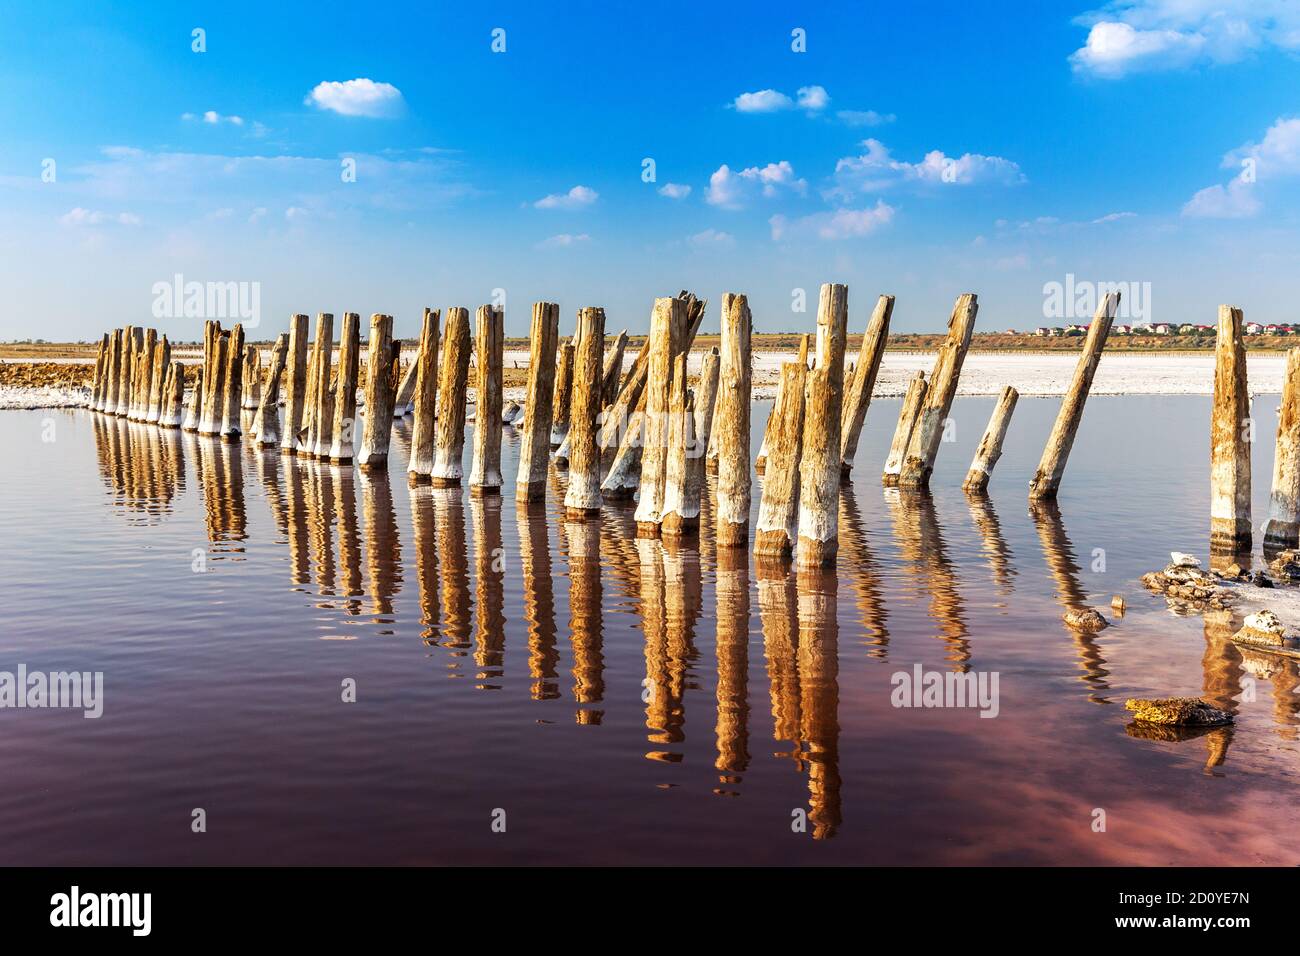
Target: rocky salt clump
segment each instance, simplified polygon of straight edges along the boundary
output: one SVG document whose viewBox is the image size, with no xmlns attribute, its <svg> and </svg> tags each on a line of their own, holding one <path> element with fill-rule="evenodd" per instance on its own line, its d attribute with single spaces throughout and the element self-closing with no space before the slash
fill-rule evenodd
<svg viewBox="0 0 1300 956">
<path fill-rule="evenodd" d="M 1198 560 L 1181 552 L 1172 552 L 1171 563 L 1159 572 L 1151 572 L 1142 576 L 1141 583 L 1149 589 L 1163 594 L 1173 604 L 1206 608 L 1228 608 L 1234 602 L 1235 596 L 1230 590 L 1220 585 L 1216 576 L 1202 569 Z"/>
<path fill-rule="evenodd" d="M 1072 609 L 1064 613 L 1062 620 L 1069 626 L 1074 629 L 1086 632 L 1096 632 L 1108 627 L 1109 623 L 1101 613 L 1091 607 L 1082 609 Z"/>
<path fill-rule="evenodd" d="M 1210 704 L 1199 698 L 1191 697 L 1172 697 L 1153 699 L 1132 698 L 1125 701 L 1126 709 L 1133 712 L 1136 720 L 1154 724 L 1180 726 L 1217 726 L 1233 722 L 1233 715 Z"/>
</svg>

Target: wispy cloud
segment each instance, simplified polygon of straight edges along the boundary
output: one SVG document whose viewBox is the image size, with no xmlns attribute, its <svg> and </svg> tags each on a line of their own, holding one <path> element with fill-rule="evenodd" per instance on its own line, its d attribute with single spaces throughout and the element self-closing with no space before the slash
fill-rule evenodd
<svg viewBox="0 0 1300 956">
<path fill-rule="evenodd" d="M 1264 206 L 1257 190 L 1261 184 L 1300 175 L 1300 118 L 1278 118 L 1266 132 L 1260 143 L 1250 142 L 1225 154 L 1221 163 L 1222 168 L 1239 170 L 1227 184 L 1213 185 L 1200 190 L 1183 206 L 1182 215 L 1193 218 L 1236 219 L 1254 217 Z"/>
<path fill-rule="evenodd" d="M 895 159 L 888 148 L 877 139 L 867 139 L 861 144 L 867 149 L 863 154 L 838 160 L 835 169 L 836 186 L 831 194 L 843 199 L 861 192 L 874 192 L 909 184 L 934 184 L 971 185 L 981 183 L 1013 185 L 1026 181 L 1018 164 L 1005 158 L 968 152 L 958 157 L 950 157 L 940 150 L 932 150 L 926 153 L 922 160 L 914 163 Z"/>
<path fill-rule="evenodd" d="M 595 190 L 583 185 L 576 185 L 565 194 L 550 194 L 533 203 L 534 208 L 552 210 L 570 210 L 588 206 L 596 202 L 599 196 Z"/>
<path fill-rule="evenodd" d="M 782 215 L 775 215 L 769 219 L 772 240 L 814 237 L 824 240 L 840 240 L 865 237 L 892 222 L 895 212 L 893 207 L 879 200 L 875 207 L 859 209 L 844 208 L 830 212 L 818 213 L 792 220 Z"/>
<path fill-rule="evenodd" d="M 572 246 L 576 244 L 584 243 L 590 241 L 590 237 L 587 233 L 577 234 L 571 234 L 565 233 L 555 235 L 548 238 L 537 244 L 539 248 L 560 248 Z"/>
<path fill-rule="evenodd" d="M 729 233 L 710 228 L 687 237 L 687 244 L 696 249 L 719 248 L 731 248 L 735 242 L 734 236 Z"/>
<path fill-rule="evenodd" d="M 750 113 L 764 113 L 777 112 L 793 108 L 793 101 L 789 96 L 772 89 L 766 89 L 753 92 L 744 92 L 737 96 L 731 105 L 739 112 Z"/>
<path fill-rule="evenodd" d="M 132 213 L 123 212 L 114 214 L 80 207 L 75 207 L 61 216 L 59 222 L 65 225 L 76 226 L 93 226 L 105 224 L 113 224 L 131 226 L 140 225 L 141 221 L 140 217 Z"/>
<path fill-rule="evenodd" d="M 345 81 L 322 81 L 304 99 L 305 104 L 346 116 L 355 117 L 383 118 L 400 115 L 404 107 L 404 102 L 401 92 L 394 86 L 386 82 L 377 82 L 368 78 L 358 78 Z"/>
<path fill-rule="evenodd" d="M 846 125 L 853 127 L 873 127 L 894 122 L 897 117 L 893 114 L 883 114 L 873 110 L 841 110 L 836 112 L 836 117 Z"/>
<path fill-rule="evenodd" d="M 750 167 L 734 172 L 726 163 L 712 174 L 705 195 L 706 203 L 730 210 L 742 209 L 751 201 L 759 196 L 771 198 L 790 193 L 801 194 L 806 193 L 807 181 L 796 177 L 790 161 L 783 160 L 777 163 L 770 163 L 763 167 Z"/>
<path fill-rule="evenodd" d="M 677 200 L 682 199 L 688 196 L 693 189 L 690 185 L 674 183 L 669 182 L 659 187 L 657 191 L 659 194 L 671 199 Z"/>
</svg>

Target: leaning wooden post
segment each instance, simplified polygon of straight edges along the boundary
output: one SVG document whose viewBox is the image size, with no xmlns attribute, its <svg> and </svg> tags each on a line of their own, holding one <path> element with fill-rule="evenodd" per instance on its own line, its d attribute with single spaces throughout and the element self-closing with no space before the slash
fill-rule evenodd
<svg viewBox="0 0 1300 956">
<path fill-rule="evenodd" d="M 923 488 L 928 486 L 953 400 L 955 396 L 962 366 L 968 350 L 978 310 L 977 296 L 968 292 L 958 298 L 948 325 L 948 337 L 938 354 L 901 469 L 899 484 L 905 487 Z"/>
<path fill-rule="evenodd" d="M 560 345 L 553 397 L 553 422 L 550 440 L 552 448 L 557 448 L 562 445 L 570 426 L 570 409 L 576 348 L 573 339 Z"/>
<path fill-rule="evenodd" d="M 160 427 L 175 428 L 181 426 L 184 401 L 184 365 L 179 361 L 171 361 L 167 377 L 162 409 L 159 420 Z"/>
<path fill-rule="evenodd" d="M 776 414 L 776 408 L 782 401 L 782 393 L 784 386 L 784 376 L 778 376 L 777 389 L 773 407 L 769 414 L 764 430 L 764 434 L 755 463 L 755 471 L 761 475 L 765 475 L 766 462 L 770 445 L 775 435 L 779 420 Z M 802 336 L 796 360 L 806 368 L 811 337 L 806 334 Z M 711 453 L 716 454 L 712 449 Z"/>
<path fill-rule="evenodd" d="M 800 467 L 797 563 L 802 568 L 828 567 L 834 565 L 838 550 L 841 439 L 840 426 L 842 413 L 844 364 L 847 330 L 848 288 L 841 284 L 822 284 L 818 309 L 815 365 L 808 375 L 805 414 L 806 429 Z"/>
<path fill-rule="evenodd" d="M 663 536 L 682 536 L 696 533 L 699 529 L 701 493 L 703 485 L 705 445 L 699 442 L 695 430 L 695 392 L 687 387 L 687 354 L 683 352 L 676 356 L 670 393 L 667 462 L 666 466 L 661 529 Z"/>
<path fill-rule="evenodd" d="M 237 324 L 231 329 L 228 351 L 221 416 L 221 434 L 224 440 L 237 440 L 241 434 L 242 426 L 240 418 L 241 390 L 242 381 L 241 374 L 244 357 L 244 331 L 241 324 Z"/>
<path fill-rule="evenodd" d="M 909 383 L 903 399 L 896 428 L 882 473 L 882 485 L 893 486 L 898 485 L 903 462 L 922 406 L 924 402 L 928 388 L 923 372 L 917 371 Z"/>
<path fill-rule="evenodd" d="M 1269 518 L 1264 529 L 1264 550 L 1268 552 L 1297 547 L 1300 542 L 1300 347 L 1288 350 L 1281 401 L 1270 502 Z"/>
<path fill-rule="evenodd" d="M 714 417 L 720 370 L 720 355 L 718 347 L 712 347 L 703 356 L 695 406 L 694 437 L 700 449 L 701 466 L 705 465 L 707 452 L 711 445 L 712 424 Z"/>
<path fill-rule="evenodd" d="M 1090 326 L 1086 340 L 1072 380 L 1045 448 L 1036 473 L 1030 484 L 1030 499 L 1054 498 L 1057 493 L 1084 409 L 1091 385 L 1119 305 L 1120 293 L 1115 291 L 1107 294 L 1100 304 Z"/>
<path fill-rule="evenodd" d="M 719 547 L 742 547 L 748 544 L 751 494 L 750 446 L 752 316 L 745 295 L 725 293 L 722 299 L 719 382 L 713 426 L 717 435 L 718 463 L 715 543 Z"/>
<path fill-rule="evenodd" d="M 413 365 L 418 371 L 413 397 L 413 420 L 411 448 L 408 464 L 408 480 L 412 482 L 428 482 L 433 469 L 436 431 L 436 407 L 439 364 L 440 311 L 425 307 L 424 311 L 421 332 Z"/>
<path fill-rule="evenodd" d="M 448 308 L 441 371 L 437 394 L 438 407 L 434 465 L 430 477 L 431 483 L 436 487 L 458 487 L 463 478 L 463 459 L 468 369 L 471 350 L 469 315 L 465 308 Z"/>
<path fill-rule="evenodd" d="M 241 406 L 244 410 L 257 410 L 260 404 L 261 388 L 261 371 L 260 350 L 256 345 L 248 344 L 245 348 L 241 389 L 242 393 Z"/>
<path fill-rule="evenodd" d="M 539 302 L 533 304 L 530 331 L 530 355 L 515 500 L 522 502 L 541 500 L 545 497 L 546 480 L 548 471 L 558 336 L 559 308 L 557 303 Z"/>
<path fill-rule="evenodd" d="M 613 344 L 605 357 L 602 371 L 601 408 L 614 404 L 618 396 L 623 364 L 628 338 L 626 329 L 619 332 Z"/>
<path fill-rule="evenodd" d="M 214 335 L 209 363 L 204 376 L 204 391 L 201 418 L 198 431 L 204 435 L 217 435 L 221 431 L 224 407 L 225 380 L 230 333 L 226 332 L 218 332 Z"/>
<path fill-rule="evenodd" d="M 573 520 L 585 520 L 587 516 L 598 515 L 602 504 L 600 465 L 600 456 L 596 436 L 604 389 L 602 373 L 605 313 L 602 308 L 583 308 L 578 312 L 576 337 L 577 345 L 573 368 L 573 386 L 569 432 L 567 437 L 570 447 L 570 475 L 565 500 L 566 516 Z"/>
<path fill-rule="evenodd" d="M 308 367 L 308 316 L 304 314 L 295 314 L 291 317 L 285 381 L 285 409 L 280 446 L 283 453 L 293 454 L 296 449 L 298 433 L 302 425 L 306 395 L 306 384 Z"/>
<path fill-rule="evenodd" d="M 331 429 L 332 441 L 329 450 L 329 459 L 335 463 L 350 463 L 354 456 L 354 437 L 356 428 L 357 388 L 359 369 L 359 314 L 349 312 L 344 314 L 340 337 L 339 361 L 335 387 L 334 408 L 335 418 Z"/>
<path fill-rule="evenodd" d="M 356 463 L 364 470 L 386 470 L 391 435 L 400 343 L 392 339 L 393 316 L 384 314 L 372 314 L 368 345 L 365 420 L 361 445 L 356 455 Z"/>
<path fill-rule="evenodd" d="M 416 389 L 418 376 L 418 364 L 413 360 L 407 367 L 406 372 L 402 375 L 395 399 L 394 417 L 403 417 L 411 411 L 413 398 Z"/>
<path fill-rule="evenodd" d="M 880 295 L 863 338 L 858 358 L 850 383 L 846 389 L 841 420 L 841 474 L 844 479 L 850 475 L 865 418 L 886 347 L 890 320 L 895 299 L 893 295 Z"/>
<path fill-rule="evenodd" d="M 469 483 L 471 494 L 499 494 L 502 482 L 501 474 L 502 398 L 504 327 L 504 310 L 500 306 L 482 305 L 476 311 L 476 342 L 477 404 Z"/>
<path fill-rule="evenodd" d="M 1006 385 L 1001 394 L 977 449 L 963 486 L 964 490 L 970 493 L 981 494 L 986 491 L 992 470 L 1002 453 L 1002 447 L 1010 421 L 1018 400 L 1018 390 Z"/>
<path fill-rule="evenodd" d="M 270 364 L 267 370 L 264 384 L 259 389 L 259 398 L 251 430 L 252 439 L 262 446 L 278 446 L 280 442 L 279 411 L 280 379 L 285 368 L 288 351 L 288 334 L 282 333 L 277 338 L 272 349 Z"/>
<path fill-rule="evenodd" d="M 1243 310 L 1221 304 L 1218 318 L 1214 396 L 1211 426 L 1211 550 L 1221 554 L 1235 554 L 1250 550 L 1252 542 L 1251 515 L 1251 443 L 1253 424 L 1250 420 L 1250 399 L 1248 394 L 1246 352 L 1242 336 Z"/>
<path fill-rule="evenodd" d="M 668 449 L 669 405 L 674 359 L 687 328 L 687 302 L 681 298 L 656 298 L 651 321 L 648 374 L 645 394 L 644 437 L 641 456 L 640 495 L 635 513 L 638 537 L 658 537 L 661 524 Z"/>
<path fill-rule="evenodd" d="M 786 558 L 790 556 L 798 539 L 798 526 L 800 487 L 800 474 L 805 426 L 804 408 L 807 367 L 804 361 L 783 363 L 780 383 L 770 422 L 768 449 L 754 550 L 756 556 L 771 558 Z"/>
</svg>

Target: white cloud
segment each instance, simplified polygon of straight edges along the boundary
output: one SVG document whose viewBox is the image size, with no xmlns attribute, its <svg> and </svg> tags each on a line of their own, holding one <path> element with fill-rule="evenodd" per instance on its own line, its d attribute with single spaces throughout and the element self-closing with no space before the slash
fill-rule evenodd
<svg viewBox="0 0 1300 956">
<path fill-rule="evenodd" d="M 1199 191 L 1183 206 L 1182 215 L 1192 218 L 1236 219 L 1253 217 L 1260 210 L 1261 204 L 1254 194 L 1254 186 L 1238 178 L 1231 181 L 1227 186 L 1221 185 L 1210 186 Z"/>
<path fill-rule="evenodd" d="M 1119 212 L 1110 213 L 1092 220 L 1091 224 L 1102 224 L 1134 217 L 1138 214 L 1128 211 Z"/>
<path fill-rule="evenodd" d="M 669 182 L 658 188 L 657 193 L 673 200 L 682 199 L 689 195 L 692 190 L 691 185 L 673 183 Z"/>
<path fill-rule="evenodd" d="M 584 185 L 577 185 L 564 194 L 550 194 L 533 203 L 534 207 L 540 209 L 574 209 L 592 205 L 598 198 L 598 192 Z"/>
<path fill-rule="evenodd" d="M 59 221 L 64 225 L 81 226 L 89 226 L 105 224 L 115 224 L 131 226 L 141 225 L 141 218 L 133 213 L 124 212 L 115 214 L 79 207 L 74 207 L 62 216 Z"/>
<path fill-rule="evenodd" d="M 825 108 L 830 103 L 830 98 L 825 89 L 819 85 L 800 87 L 797 92 L 797 104 L 799 108 L 812 112 L 816 112 Z"/>
<path fill-rule="evenodd" d="M 1177 69 L 1205 63 L 1220 64 L 1237 61 L 1262 48 L 1273 47 L 1288 51 L 1300 50 L 1300 6 L 1291 0 L 1115 0 L 1100 11 L 1082 16 L 1078 22 L 1090 27 L 1085 44 L 1069 58 L 1076 71 L 1104 78 L 1117 78 L 1136 71 Z"/>
<path fill-rule="evenodd" d="M 781 215 L 770 217 L 769 222 L 772 240 L 810 236 L 825 240 L 840 240 L 864 237 L 891 223 L 895 213 L 895 208 L 879 200 L 874 208 L 855 209 L 845 208 L 831 212 L 819 213 L 793 220 Z"/>
<path fill-rule="evenodd" d="M 285 218 L 290 222 L 304 219 L 308 216 L 308 212 L 305 208 L 296 206 L 290 206 L 285 211 Z"/>
<path fill-rule="evenodd" d="M 394 86 L 385 82 L 377 82 L 367 78 L 358 78 L 346 81 L 325 81 L 318 84 L 305 98 L 304 103 L 347 116 L 369 117 L 373 118 L 388 117 L 400 114 L 404 104 L 401 92 Z"/>
<path fill-rule="evenodd" d="M 856 127 L 872 127 L 894 122 L 897 117 L 893 114 L 883 114 L 873 110 L 862 111 L 858 110 L 839 110 L 835 115 L 839 120 L 849 126 Z"/>
<path fill-rule="evenodd" d="M 776 112 L 792 108 L 794 104 L 790 97 L 771 89 L 765 89 L 759 91 L 742 93 L 735 98 L 732 105 L 738 112 L 757 113 Z"/>
<path fill-rule="evenodd" d="M 687 243 L 691 246 L 698 249 L 709 248 L 728 248 L 734 245 L 734 236 L 728 233 L 710 228 L 692 235 L 687 239 Z"/>
<path fill-rule="evenodd" d="M 545 248 L 566 247 L 591 240 L 589 234 L 566 234 L 552 236 L 538 244 L 538 248 Z"/>
<path fill-rule="evenodd" d="M 1248 143 L 1227 153 L 1221 162 L 1222 168 L 1239 170 L 1237 175 L 1225 185 L 1213 185 L 1200 190 L 1182 207 L 1183 216 L 1214 219 L 1248 218 L 1257 214 L 1264 207 L 1257 191 L 1257 184 L 1300 175 L 1300 119 L 1279 119 L 1267 130 L 1260 143 Z"/>
<path fill-rule="evenodd" d="M 1017 163 L 1001 157 L 967 153 L 957 158 L 950 158 L 939 150 L 931 150 L 919 163 L 911 163 L 893 158 L 888 148 L 877 139 L 867 139 L 861 144 L 867 148 L 863 154 L 838 160 L 835 171 L 836 187 L 832 193 L 843 198 L 859 192 L 873 192 L 907 183 L 970 185 L 980 183 L 1012 185 L 1024 182 L 1025 178 Z"/>
<path fill-rule="evenodd" d="M 728 209 L 740 209 L 759 194 L 768 199 L 791 192 L 803 195 L 808 185 L 805 180 L 796 178 L 791 163 L 784 160 L 777 163 L 770 163 L 763 167 L 750 167 L 734 173 L 726 163 L 711 175 L 705 198 L 709 204 Z"/>
<path fill-rule="evenodd" d="M 223 115 L 211 109 L 200 114 L 189 112 L 181 114 L 181 119 L 187 122 L 200 121 L 208 125 L 217 125 L 224 123 L 242 127 L 245 122 L 243 118 L 237 115 Z"/>
</svg>

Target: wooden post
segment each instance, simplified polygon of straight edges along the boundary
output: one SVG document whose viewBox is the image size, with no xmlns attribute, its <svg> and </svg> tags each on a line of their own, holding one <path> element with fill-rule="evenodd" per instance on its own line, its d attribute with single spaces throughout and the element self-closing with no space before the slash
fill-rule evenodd
<svg viewBox="0 0 1300 956">
<path fill-rule="evenodd" d="M 1269 518 L 1264 531 L 1264 550 L 1268 552 L 1297 547 L 1300 542 L 1300 348 L 1288 349 L 1276 442 L 1275 458 L 1271 490 Z"/>
<path fill-rule="evenodd" d="M 124 333 L 122 329 L 114 329 L 110 342 L 110 350 L 108 366 L 106 373 L 105 396 L 103 410 L 106 414 L 112 415 L 116 414 L 118 401 L 118 391 L 124 339 Z"/>
<path fill-rule="evenodd" d="M 298 433 L 302 426 L 306 396 L 306 386 L 308 367 L 308 316 L 304 314 L 293 314 L 290 322 L 287 364 L 285 376 L 285 411 L 280 445 L 282 452 L 292 454 L 296 450 Z"/>
<path fill-rule="evenodd" d="M 1018 400 L 1018 390 L 1007 385 L 1001 393 L 979 445 L 963 485 L 964 491 L 980 495 L 986 491 L 992 470 L 1001 456 L 1004 439 L 1014 410 Z"/>
<path fill-rule="evenodd" d="M 838 534 L 841 439 L 840 426 L 842 415 L 848 300 L 848 287 L 840 284 L 822 284 L 818 309 L 815 364 L 808 376 L 805 410 L 805 433 L 800 468 L 797 562 L 800 568 L 833 567 L 838 551 Z"/>
<path fill-rule="evenodd" d="M 895 431 L 882 475 L 882 483 L 887 486 L 894 486 L 898 484 L 903 462 L 929 386 L 922 371 L 918 371 L 910 381 L 904 397 Z"/>
<path fill-rule="evenodd" d="M 231 330 L 228 344 L 227 363 L 223 385 L 224 393 L 220 414 L 221 426 L 220 432 L 224 440 L 238 440 L 242 430 L 240 418 L 241 392 L 241 377 L 244 349 L 244 332 L 241 324 L 237 323 Z"/>
<path fill-rule="evenodd" d="M 573 371 L 575 359 L 575 345 L 572 340 L 562 344 L 559 351 L 559 362 L 555 377 L 553 401 L 553 422 L 550 441 L 552 447 L 557 448 L 562 445 L 570 427 L 570 409 L 573 379 Z"/>
<path fill-rule="evenodd" d="M 307 399 L 303 426 L 300 430 L 301 438 L 296 450 L 299 456 L 313 458 L 325 452 L 321 448 L 322 436 L 327 450 L 331 436 L 322 434 L 322 428 L 332 429 L 333 415 L 330 381 L 333 354 L 333 314 L 320 312 L 317 317 L 314 343 L 309 358 Z"/>
<path fill-rule="evenodd" d="M 256 410 L 260 407 L 261 389 L 261 371 L 260 350 L 256 345 L 248 344 L 245 348 L 241 392 L 242 390 L 241 407 L 245 410 Z"/>
<path fill-rule="evenodd" d="M 668 449 L 670 400 L 674 360 L 687 329 L 687 302 L 681 298 L 657 298 L 651 320 L 648 373 L 645 396 L 644 437 L 641 456 L 640 495 L 635 514 L 638 537 L 657 537 L 662 519 Z"/>
<path fill-rule="evenodd" d="M 264 385 L 260 387 L 258 403 L 251 430 L 253 438 L 260 446 L 278 446 L 280 442 L 279 409 L 280 379 L 285 368 L 288 351 L 288 334 L 282 333 L 277 338 L 273 347 L 270 364 L 266 373 Z"/>
<path fill-rule="evenodd" d="M 198 432 L 203 400 L 205 392 L 205 367 L 200 365 L 195 376 L 190 400 L 187 406 L 182 425 L 183 430 L 187 432 Z"/>
<path fill-rule="evenodd" d="M 130 417 L 138 358 L 144 343 L 144 331 L 141 327 L 128 326 L 120 386 L 120 396 L 117 414 L 122 417 Z"/>
<path fill-rule="evenodd" d="M 601 408 L 614 404 L 618 395 L 624 358 L 628 336 L 626 329 L 620 331 L 605 358 L 602 373 Z"/>
<path fill-rule="evenodd" d="M 700 505 L 703 482 L 705 445 L 699 443 L 695 430 L 696 401 L 694 391 L 687 387 L 687 353 L 679 353 L 676 357 L 671 386 L 667 459 L 661 531 L 664 536 L 683 536 L 698 532 L 700 519 Z"/>
<path fill-rule="evenodd" d="M 469 485 L 472 494 L 499 494 L 502 482 L 501 472 L 502 398 L 504 327 L 504 309 L 498 306 L 482 305 L 476 311 L 476 384 L 477 406 Z"/>
<path fill-rule="evenodd" d="M 719 385 L 713 427 L 717 434 L 718 459 L 716 528 L 715 540 L 718 547 L 742 547 L 748 544 L 748 527 L 751 496 L 750 446 L 752 316 L 745 295 L 725 293 L 722 300 Z"/>
<path fill-rule="evenodd" d="M 799 485 L 805 421 L 804 412 L 807 369 L 805 361 L 783 363 L 778 394 L 770 420 L 768 452 L 758 519 L 754 552 L 757 557 L 789 558 L 798 539 L 798 508 L 800 493 Z"/>
<path fill-rule="evenodd" d="M 405 372 L 402 376 L 395 400 L 394 417 L 403 417 L 412 410 L 412 401 L 417 384 L 418 372 L 418 363 L 413 360 L 407 367 Z"/>
<path fill-rule="evenodd" d="M 841 421 L 841 476 L 846 479 L 850 475 L 864 422 L 887 343 L 889 326 L 895 299 L 893 295 L 880 295 L 865 332 L 851 381 L 846 390 Z"/>
<path fill-rule="evenodd" d="M 130 420 L 139 421 L 146 420 L 154 367 L 154 353 L 158 340 L 157 330 L 151 328 L 145 330 L 142 350 L 137 352 L 136 368 L 134 376 L 131 408 L 128 416 Z"/>
<path fill-rule="evenodd" d="M 359 370 L 359 314 L 349 312 L 344 314 L 340 337 L 339 359 L 334 402 L 335 419 L 331 429 L 332 439 L 328 455 L 333 463 L 350 463 L 354 456 L 354 439 L 356 428 L 357 400 L 357 386 Z"/>
<path fill-rule="evenodd" d="M 184 401 L 184 366 L 179 360 L 170 362 L 170 369 L 168 374 L 163 406 L 159 421 L 159 426 L 167 428 L 175 428 L 181 426 Z"/>
<path fill-rule="evenodd" d="M 573 368 L 573 385 L 569 434 L 566 439 L 570 445 L 571 467 L 565 500 L 566 516 L 573 520 L 583 520 L 590 515 L 598 515 L 602 504 L 599 450 L 597 446 L 596 435 L 604 388 L 602 370 L 605 314 L 602 308 L 583 308 L 578 312 L 576 336 L 577 346 Z"/>
<path fill-rule="evenodd" d="M 978 309 L 977 296 L 968 292 L 958 298 L 948 325 L 948 338 L 939 351 L 900 472 L 899 484 L 906 487 L 927 488 L 943 435 L 944 428 L 956 391 L 961 370 L 970 342 Z"/>
<path fill-rule="evenodd" d="M 1246 351 L 1242 336 L 1242 309 L 1221 304 L 1218 317 L 1214 395 L 1211 426 L 1211 550 L 1221 554 L 1236 554 L 1250 549 L 1252 540 L 1251 517 L 1251 435 L 1253 431 L 1247 382 Z"/>
<path fill-rule="evenodd" d="M 1030 484 L 1030 497 L 1035 500 L 1056 497 L 1084 409 L 1091 385 L 1119 305 L 1120 293 L 1115 291 L 1107 294 L 1100 304 L 1091 323 L 1074 375 L 1045 448 L 1036 473 Z"/>
<path fill-rule="evenodd" d="M 469 316 L 467 309 L 455 307 L 448 309 L 445 330 L 445 344 L 437 396 L 438 406 L 434 465 L 429 479 L 435 487 L 456 487 L 461 484 L 463 473 L 463 457 L 468 369 L 471 350 Z"/>
<path fill-rule="evenodd" d="M 149 391 L 142 420 L 158 425 L 163 410 L 164 390 L 164 380 L 170 367 L 171 359 L 170 345 L 165 334 L 155 345 L 151 359 L 152 365 Z"/>
<path fill-rule="evenodd" d="M 365 470 L 386 470 L 392 427 L 392 419 L 397 381 L 397 369 L 400 353 L 400 343 L 392 339 L 393 320 L 391 315 L 372 314 L 368 344 L 365 419 L 361 446 L 355 457 L 358 466 Z"/>
<path fill-rule="evenodd" d="M 559 308 L 557 303 L 539 302 L 533 304 L 530 331 L 530 356 L 516 492 L 516 501 L 526 502 L 544 499 L 549 460 L 549 441 L 551 432 L 558 335 Z"/>
<path fill-rule="evenodd" d="M 109 336 L 106 332 L 101 337 L 96 356 L 89 407 L 93 411 L 99 411 L 102 407 L 102 391 L 107 353 Z"/>
<path fill-rule="evenodd" d="M 776 414 L 776 408 L 782 401 L 782 392 L 784 385 L 784 376 L 778 376 L 777 390 L 773 406 L 765 425 L 764 434 L 755 463 L 755 471 L 760 475 L 765 475 L 766 462 L 770 445 L 775 435 L 779 420 Z M 801 337 L 797 360 L 807 369 L 809 349 L 811 338 L 806 334 Z M 716 453 L 711 449 L 712 455 Z"/>
<path fill-rule="evenodd" d="M 223 421 L 225 387 L 224 383 L 228 363 L 227 358 L 230 339 L 230 333 L 217 330 L 214 334 L 210 359 L 204 375 L 204 391 L 201 415 L 198 431 L 204 435 L 216 435 L 220 433 Z"/>
<path fill-rule="evenodd" d="M 700 450 L 701 465 L 705 465 L 707 452 L 711 445 L 711 436 L 719 381 L 720 365 L 720 354 L 717 347 L 713 347 L 702 357 L 701 372 L 697 390 L 694 430 L 695 440 Z"/>
<path fill-rule="evenodd" d="M 436 431 L 436 406 L 439 369 L 440 310 L 424 308 L 422 327 L 413 366 L 418 370 L 413 399 L 413 421 L 411 447 L 408 465 L 408 481 L 413 482 L 428 482 L 433 469 Z"/>
</svg>

